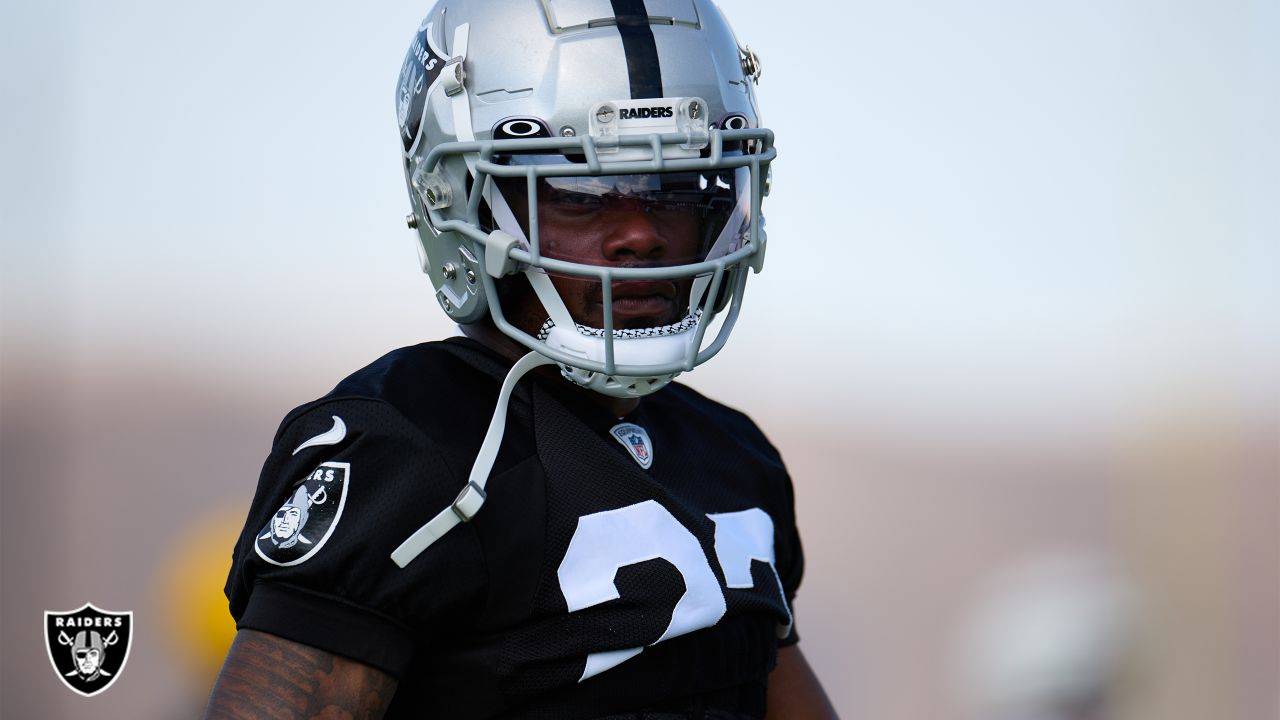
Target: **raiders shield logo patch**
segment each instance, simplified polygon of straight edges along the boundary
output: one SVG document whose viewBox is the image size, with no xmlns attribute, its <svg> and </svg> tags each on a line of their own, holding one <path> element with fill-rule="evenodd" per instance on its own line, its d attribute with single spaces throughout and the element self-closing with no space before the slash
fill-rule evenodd
<svg viewBox="0 0 1280 720">
<path fill-rule="evenodd" d="M 99 609 L 88 603 L 77 610 L 65 612 L 44 612 L 46 645 L 50 660 L 57 675 L 68 688 L 84 697 L 92 697 L 104 691 L 118 679 L 128 659 L 132 626 L 132 612 L 112 612 Z"/>
<path fill-rule="evenodd" d="M 325 462 L 320 465 L 292 490 L 281 506 L 258 533 L 255 542 L 255 550 L 261 558 L 274 565 L 287 566 L 300 564 L 318 552 L 331 535 L 341 516 L 345 502 L 350 476 L 350 464 L 343 462 Z"/>
<path fill-rule="evenodd" d="M 639 426 L 632 423 L 620 423 L 611 429 L 611 435 L 616 439 L 626 448 L 633 458 L 642 468 L 647 469 L 651 467 L 653 460 L 652 444 L 646 430 Z"/>
</svg>

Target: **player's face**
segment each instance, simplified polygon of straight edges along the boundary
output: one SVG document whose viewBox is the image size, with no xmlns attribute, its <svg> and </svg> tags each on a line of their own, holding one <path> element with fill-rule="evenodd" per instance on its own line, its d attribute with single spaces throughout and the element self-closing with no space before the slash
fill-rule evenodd
<svg viewBox="0 0 1280 720">
<path fill-rule="evenodd" d="M 677 183 L 697 183 L 697 179 L 658 180 L 656 176 L 605 176 L 594 178 L 554 178 L 539 182 L 537 210 L 541 253 L 546 257 L 580 264 L 615 267 L 663 267 L 700 262 L 708 214 L 703 193 L 688 190 Z M 619 281 L 612 282 L 612 310 L 615 328 L 648 328 L 676 323 L 686 315 L 692 278 L 668 280 Z M 592 278 L 551 273 L 552 282 L 576 322 L 598 329 L 604 325 L 603 284 Z M 503 186 L 504 194 L 521 224 L 528 228 L 528 203 L 522 180 Z M 517 324 L 535 330 L 547 316 L 536 306 Z M 537 303 L 532 299 L 525 306 Z"/>
<path fill-rule="evenodd" d="M 101 661 L 101 652 L 93 648 L 89 648 L 76 651 L 76 664 L 81 675 L 92 675 L 97 669 Z"/>
<path fill-rule="evenodd" d="M 587 264 L 623 267 L 655 267 L 693 262 L 698 246 L 699 221 L 695 215 L 676 209 L 654 208 L 642 201 L 628 198 L 584 198 L 552 191 L 538 201 L 544 253 L 549 257 Z M 684 316 L 691 280 L 675 280 L 613 282 L 612 287 L 614 324 L 621 328 L 655 327 L 676 322 Z M 590 327 L 604 327 L 602 284 L 595 280 L 554 274 L 551 279 L 575 320 Z"/>
<path fill-rule="evenodd" d="M 272 521 L 272 528 L 274 533 L 277 538 L 287 538 L 293 535 L 298 529 L 300 521 L 301 513 L 299 509 L 295 507 L 283 508 L 277 512 Z"/>
</svg>

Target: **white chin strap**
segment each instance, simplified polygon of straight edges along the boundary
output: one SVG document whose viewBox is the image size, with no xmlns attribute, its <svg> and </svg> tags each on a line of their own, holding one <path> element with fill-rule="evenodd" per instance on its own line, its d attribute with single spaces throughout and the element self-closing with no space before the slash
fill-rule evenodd
<svg viewBox="0 0 1280 720">
<path fill-rule="evenodd" d="M 632 367 L 667 367 L 684 364 L 695 336 L 700 313 L 688 315 L 680 322 L 661 327 L 613 331 L 614 360 L 617 365 Z M 642 397 L 658 390 L 675 378 L 681 371 L 665 371 L 642 375 L 609 375 L 576 367 L 571 364 L 559 363 L 562 375 L 574 383 L 604 395 L 621 398 Z M 604 363 L 606 342 L 603 330 L 590 328 L 569 321 L 568 325 L 559 323 L 552 316 L 543 326 L 537 339 L 552 349 L 596 363 Z"/>
<path fill-rule="evenodd" d="M 452 505 L 444 509 L 416 531 L 391 553 L 390 557 L 397 566 L 403 568 L 437 540 L 458 524 L 471 520 L 481 508 L 486 498 L 484 489 L 498 453 L 504 433 L 509 400 L 516 384 L 527 372 L 539 366 L 554 363 L 550 359 L 536 352 L 531 352 L 518 360 L 508 373 L 501 387 L 496 407 L 481 447 L 471 470 L 467 485 L 456 498 Z"/>
</svg>

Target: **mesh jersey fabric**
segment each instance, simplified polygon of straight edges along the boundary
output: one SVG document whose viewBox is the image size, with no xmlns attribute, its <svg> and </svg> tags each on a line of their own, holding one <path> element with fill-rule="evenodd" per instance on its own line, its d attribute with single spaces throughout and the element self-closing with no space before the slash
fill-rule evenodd
<svg viewBox="0 0 1280 720">
<path fill-rule="evenodd" d="M 264 631 L 376 666 L 400 679 L 386 718 L 435 716 L 458 719 L 631 717 L 633 711 L 684 717 L 760 717 L 777 648 L 798 641 L 795 630 L 778 640 L 804 569 L 791 484 L 778 453 L 749 418 L 676 383 L 648 397 L 624 420 L 643 427 L 651 438 L 652 465 L 644 470 L 609 432 L 620 421 L 560 378 L 533 372 L 516 387 L 484 508 L 472 521 L 456 527 L 401 570 L 388 559 L 393 548 L 452 501 L 465 484 L 510 363 L 472 340 L 457 338 L 395 350 L 341 382 L 331 393 L 288 414 L 279 428 L 237 546 L 226 590 L 238 627 Z M 306 560 L 287 565 L 267 541 L 277 513 L 304 484 L 313 498 L 317 467 L 347 467 L 338 520 L 309 530 Z M 720 514 L 762 513 L 772 522 L 773 567 L 758 555 L 749 561 L 749 580 L 729 583 L 719 555 L 731 544 L 716 535 Z M 612 577 L 574 575 L 568 552 L 597 563 L 589 527 L 617 546 L 656 547 L 647 557 L 619 563 Z M 567 591 L 611 580 L 616 596 L 569 612 Z M 657 517 L 657 530 L 618 538 L 608 522 Z M 347 430 L 337 444 L 306 443 L 334 427 L 337 416 Z M 691 628 L 660 640 L 678 617 L 704 617 Z M 610 668 L 599 670 L 601 660 L 619 652 L 634 653 Z M 687 551 L 673 564 L 663 546 Z"/>
</svg>

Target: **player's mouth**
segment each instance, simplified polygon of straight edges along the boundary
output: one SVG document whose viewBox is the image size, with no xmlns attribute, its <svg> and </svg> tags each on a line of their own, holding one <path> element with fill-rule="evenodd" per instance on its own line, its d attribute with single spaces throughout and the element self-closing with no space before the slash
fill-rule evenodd
<svg viewBox="0 0 1280 720">
<path fill-rule="evenodd" d="M 674 313 L 676 289 L 674 283 L 667 281 L 632 281 L 614 283 L 612 287 L 613 294 L 612 311 L 619 326 L 640 327 L 666 324 Z"/>
</svg>

